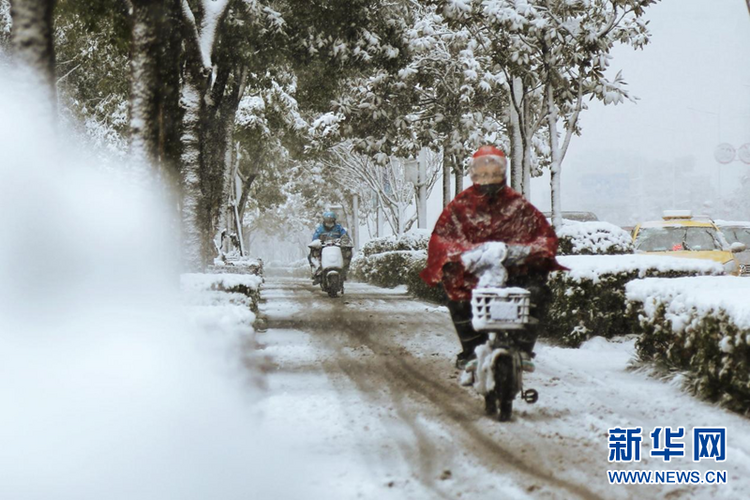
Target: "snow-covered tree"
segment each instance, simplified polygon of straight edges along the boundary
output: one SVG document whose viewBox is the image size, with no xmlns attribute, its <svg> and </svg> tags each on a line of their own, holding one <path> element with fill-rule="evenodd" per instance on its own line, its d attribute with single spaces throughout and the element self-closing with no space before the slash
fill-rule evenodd
<svg viewBox="0 0 750 500">
<path fill-rule="evenodd" d="M 325 148 L 342 139 L 350 141 L 357 151 L 367 154 L 380 164 L 386 164 L 392 155 L 407 157 L 416 154 L 423 146 L 443 153 L 444 204 L 450 200 L 450 170 L 457 172 L 458 187 L 463 176 L 463 164 L 477 146 L 485 142 L 503 143 L 503 120 L 488 103 L 497 99 L 503 88 L 498 82 L 505 76 L 486 70 L 486 58 L 478 53 L 475 37 L 463 26 L 449 26 L 435 7 L 416 4 L 405 19 L 403 55 L 399 59 L 401 65 L 389 67 L 365 76 L 351 79 L 348 91 L 342 93 L 333 104 L 333 110 L 313 122 L 312 134 Z"/>
<path fill-rule="evenodd" d="M 386 219 L 394 234 L 401 234 L 409 229 L 417 219 L 416 213 L 407 219 L 406 210 L 415 198 L 415 184 L 408 179 L 405 160 L 393 157 L 383 164 L 375 161 L 369 156 L 356 151 L 351 142 L 344 142 L 330 149 L 329 154 L 322 158 L 322 164 L 334 173 L 334 181 L 341 185 L 356 186 L 361 190 L 357 194 L 363 199 L 369 199 L 368 192 L 373 192 L 377 198 L 378 206 L 382 209 Z M 425 186 L 428 197 L 442 173 L 442 156 L 429 151 L 427 158 Z"/>
<path fill-rule="evenodd" d="M 494 64 L 505 72 L 512 113 L 508 114 L 514 163 L 513 186 L 523 189 L 523 182 L 531 165 L 532 152 L 542 127 L 546 127 L 551 176 L 553 224 L 560 225 L 560 169 L 572 136 L 579 133 L 579 114 L 586 107 L 584 99 L 596 99 L 608 104 L 615 104 L 630 98 L 620 72 L 612 78 L 606 76 L 614 44 L 625 44 L 641 49 L 648 41 L 649 33 L 643 17 L 646 8 L 658 0 L 442 0 L 436 2 L 444 14 L 460 25 L 465 25 L 476 37 Z M 516 170 L 519 163 L 524 164 L 523 176 Z"/>
<path fill-rule="evenodd" d="M 10 40 L 14 58 L 32 71 L 34 77 L 47 91 L 47 95 L 51 105 L 56 106 L 55 77 L 55 56 L 53 30 L 53 14 L 56 0 L 10 0 L 10 15 L 12 22 Z"/>
</svg>

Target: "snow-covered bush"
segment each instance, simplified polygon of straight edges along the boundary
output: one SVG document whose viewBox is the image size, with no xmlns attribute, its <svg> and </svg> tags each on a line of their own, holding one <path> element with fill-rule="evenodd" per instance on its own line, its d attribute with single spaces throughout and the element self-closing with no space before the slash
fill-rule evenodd
<svg viewBox="0 0 750 500">
<path fill-rule="evenodd" d="M 750 413 L 750 310 L 747 306 L 747 298 L 750 294 L 750 279 L 736 277 L 723 276 L 670 279 L 653 279 L 635 280 L 627 285 L 626 292 L 629 307 L 638 313 L 642 334 L 635 345 L 641 361 L 652 362 L 670 371 L 686 372 L 687 387 L 694 393 L 743 413 Z"/>
<path fill-rule="evenodd" d="M 417 260 L 426 259 L 426 252 L 431 232 L 422 229 L 418 229 L 405 234 L 388 236 L 371 240 L 363 246 L 362 250 L 352 261 L 351 269 L 353 278 L 379 286 L 390 287 L 407 284 L 407 276 Z"/>
<path fill-rule="evenodd" d="M 581 222 L 569 220 L 565 220 L 563 225 L 557 232 L 559 243 L 558 254 L 563 255 L 613 255 L 633 253 L 632 236 L 626 231 L 610 223 L 598 221 Z"/>
<path fill-rule="evenodd" d="M 261 276 L 252 274 L 238 274 L 228 273 L 218 274 L 188 273 L 181 275 L 181 287 L 185 293 L 196 293 L 212 291 L 238 294 L 248 298 L 247 306 L 254 312 L 258 313 L 258 305 L 260 298 L 260 289 L 263 279 Z"/>
<path fill-rule="evenodd" d="M 401 235 L 393 235 L 374 239 L 365 244 L 362 249 L 362 253 L 365 257 L 386 252 L 394 251 L 427 250 L 428 243 L 431 235 L 430 231 L 423 229 L 417 229 Z"/>
<path fill-rule="evenodd" d="M 422 255 L 414 255 L 412 262 L 406 274 L 406 283 L 408 292 L 413 296 L 422 299 L 438 303 L 446 303 L 448 299 L 443 287 L 440 285 L 433 287 L 428 286 L 421 278 L 418 274 L 426 267 L 427 259 L 426 252 L 418 252 Z"/>
<path fill-rule="evenodd" d="M 563 256 L 559 258 L 561 264 L 569 268 L 569 272 L 555 272 L 550 275 L 549 283 L 553 297 L 549 308 L 542 320 L 545 325 L 546 334 L 566 345 L 577 347 L 592 334 L 609 338 L 618 334 L 629 333 L 637 329 L 637 322 L 634 316 L 627 313 L 625 293 L 626 284 L 635 279 L 649 277 L 672 278 L 690 276 L 723 274 L 722 266 L 712 261 L 648 255 L 613 255 L 609 256 Z"/>
<path fill-rule="evenodd" d="M 225 274 L 223 273 L 240 274 L 249 274 L 263 277 L 264 273 L 264 265 L 262 259 L 255 259 L 247 257 L 243 257 L 224 261 L 219 258 L 215 259 L 214 264 L 207 269 L 212 273 Z"/>
<path fill-rule="evenodd" d="M 368 256 L 359 256 L 353 260 L 351 268 L 355 279 L 383 287 L 391 288 L 400 285 L 407 284 L 407 276 L 411 268 L 415 266 L 415 262 L 426 259 L 426 253 L 422 251 L 415 251 L 403 250 L 401 251 L 389 251 Z"/>
</svg>

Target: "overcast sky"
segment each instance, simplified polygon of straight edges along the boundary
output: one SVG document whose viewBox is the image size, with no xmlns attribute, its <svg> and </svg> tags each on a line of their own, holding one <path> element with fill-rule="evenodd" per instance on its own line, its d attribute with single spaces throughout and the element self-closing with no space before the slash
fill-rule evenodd
<svg viewBox="0 0 750 500">
<path fill-rule="evenodd" d="M 712 151 L 719 142 L 729 142 L 737 148 L 750 140 L 750 18 L 744 0 L 664 0 L 648 9 L 652 37 L 645 49 L 637 51 L 622 47 L 615 49 L 611 66 L 615 72 L 621 68 L 632 93 L 641 99 L 635 104 L 629 103 L 607 107 L 594 103 L 582 116 L 583 135 L 574 137 L 563 166 L 563 209 L 593 209 L 579 191 L 578 177 L 586 172 L 606 170 L 618 173 L 636 167 L 638 163 L 652 165 L 659 161 L 672 162 L 692 157 L 695 172 L 705 172 L 714 184 L 705 189 L 715 188 L 718 181 L 717 165 Z M 750 165 L 737 162 L 721 167 L 723 192 L 730 193 L 740 175 L 750 173 Z M 548 180 L 546 176 L 533 182 L 532 201 L 543 210 L 549 207 Z"/>
</svg>

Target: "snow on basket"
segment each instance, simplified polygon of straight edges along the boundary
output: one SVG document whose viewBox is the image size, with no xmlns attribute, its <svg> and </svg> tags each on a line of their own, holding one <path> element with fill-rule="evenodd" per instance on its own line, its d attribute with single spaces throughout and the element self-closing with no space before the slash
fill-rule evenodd
<svg viewBox="0 0 750 500">
<path fill-rule="evenodd" d="M 472 325 L 476 330 L 509 329 L 521 329 L 529 320 L 530 294 L 526 289 L 514 287 L 506 288 L 478 288 L 472 291 Z"/>
</svg>

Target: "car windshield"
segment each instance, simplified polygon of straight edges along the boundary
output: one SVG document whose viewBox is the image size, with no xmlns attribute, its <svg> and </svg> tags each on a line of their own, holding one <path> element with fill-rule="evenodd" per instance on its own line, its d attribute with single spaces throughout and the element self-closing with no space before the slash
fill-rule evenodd
<svg viewBox="0 0 750 500">
<path fill-rule="evenodd" d="M 721 228 L 722 232 L 730 244 L 737 242 L 743 243 L 750 249 L 750 228 L 736 227 L 738 228 Z"/>
<path fill-rule="evenodd" d="M 635 243 L 635 250 L 643 252 L 678 251 L 705 251 L 724 250 L 719 234 L 714 228 L 705 227 L 676 226 L 678 227 L 656 227 L 639 229 Z"/>
</svg>

